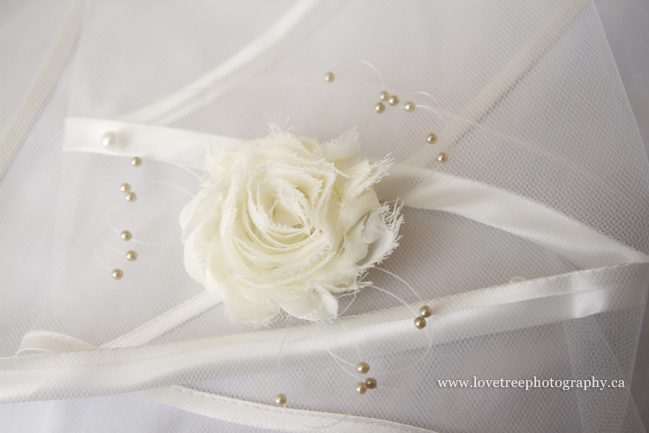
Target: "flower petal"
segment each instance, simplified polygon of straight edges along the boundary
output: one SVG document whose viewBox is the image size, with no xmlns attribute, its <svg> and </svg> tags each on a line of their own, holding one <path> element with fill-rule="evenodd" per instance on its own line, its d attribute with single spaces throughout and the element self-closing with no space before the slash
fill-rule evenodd
<svg viewBox="0 0 649 433">
<path fill-rule="evenodd" d="M 228 314 L 234 319 L 246 322 L 254 323 L 259 325 L 266 324 L 278 315 L 281 311 L 279 304 L 275 301 L 258 295 L 254 297 L 254 293 L 246 296 L 246 291 L 242 290 L 240 286 L 230 281 L 226 281 L 224 285 L 224 301 Z"/>
<path fill-rule="evenodd" d="M 334 319 L 337 315 L 338 305 L 337 300 L 330 292 L 319 286 L 315 286 L 298 295 L 293 299 L 279 303 L 283 310 L 295 317 L 311 321 L 328 320 Z"/>
</svg>

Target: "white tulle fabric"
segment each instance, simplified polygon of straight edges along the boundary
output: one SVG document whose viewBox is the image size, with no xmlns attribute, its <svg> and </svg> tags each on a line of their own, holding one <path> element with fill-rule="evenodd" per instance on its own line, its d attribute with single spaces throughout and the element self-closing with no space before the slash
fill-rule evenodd
<svg viewBox="0 0 649 433">
<path fill-rule="evenodd" d="M 591 1 L 486 2 L 349 0 L 341 1 L 295 0 L 218 2 L 67 2 L 60 0 L 48 15 L 59 24 L 38 25 L 24 42 L 26 24 L 9 28 L 12 42 L 31 46 L 2 51 L 0 103 L 0 167 L 5 167 L 0 185 L 0 391 L 2 427 L 14 431 L 181 431 L 508 431 L 641 432 L 647 361 L 636 357 L 648 288 L 649 164 L 594 5 Z M 438 380 L 475 378 L 480 379 L 623 379 L 626 387 L 595 390 L 440 387 Z M 27 23 L 42 20 L 41 2 L 16 2 Z M 397 220 L 387 214 L 402 202 L 399 246 L 380 262 L 395 240 Z M 273 144 L 266 141 L 269 120 L 288 119 Z M 423 304 L 434 312 L 422 331 L 413 322 Z M 354 387 L 371 375 L 379 386 L 360 396 Z M 375 111 L 382 90 L 400 101 Z M 104 147 L 100 138 L 108 131 L 116 133 L 116 145 Z M 119 187 L 127 182 L 138 199 L 127 202 Z M 252 220 L 264 230 L 255 238 L 244 232 Z M 285 408 L 271 404 L 278 392 L 288 396 Z M 369 363 L 369 375 L 357 373 L 357 362 Z M 124 273 L 119 281 L 110 276 L 116 268 Z M 139 167 L 129 163 L 134 155 L 143 159 Z M 133 235 L 128 242 L 119 237 L 125 229 Z M 293 257 L 278 260 L 280 248 Z M 315 235 L 302 241 L 306 226 Z"/>
</svg>

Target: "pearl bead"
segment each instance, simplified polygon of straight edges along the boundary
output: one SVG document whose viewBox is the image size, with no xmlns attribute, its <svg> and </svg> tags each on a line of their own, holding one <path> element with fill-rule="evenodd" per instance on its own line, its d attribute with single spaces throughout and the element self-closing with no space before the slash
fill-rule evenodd
<svg viewBox="0 0 649 433">
<path fill-rule="evenodd" d="M 415 104 L 412 102 L 407 102 L 404 106 L 405 111 L 410 112 L 414 111 L 415 109 Z"/>
<path fill-rule="evenodd" d="M 426 138 L 427 142 L 431 144 L 433 144 L 437 141 L 437 137 L 436 134 L 432 133 L 430 133 Z"/>
<path fill-rule="evenodd" d="M 335 78 L 335 75 L 331 72 L 327 72 L 324 76 L 325 83 L 326 82 L 333 82 Z"/>
<path fill-rule="evenodd" d="M 432 316 L 432 311 L 431 307 L 425 305 L 421 307 L 420 312 L 421 317 L 426 318 L 428 318 Z"/>
<path fill-rule="evenodd" d="M 356 392 L 361 395 L 365 394 L 367 391 L 367 385 L 364 383 L 362 382 L 358 382 L 356 386 Z"/>
<path fill-rule="evenodd" d="M 135 193 L 133 192 L 129 192 L 125 197 L 126 201 L 132 202 L 135 201 L 137 197 Z"/>
<path fill-rule="evenodd" d="M 374 108 L 377 113 L 382 113 L 385 109 L 385 105 L 382 103 L 380 102 L 376 104 Z"/>
<path fill-rule="evenodd" d="M 399 103 L 399 99 L 395 94 L 388 99 L 389 104 L 393 106 L 398 104 Z"/>
<path fill-rule="evenodd" d="M 361 362 L 357 364 L 357 371 L 362 374 L 366 374 L 369 372 L 370 368 L 370 366 L 365 362 Z"/>
<path fill-rule="evenodd" d="M 382 101 L 384 101 L 388 100 L 389 96 L 389 93 L 386 91 L 382 91 L 379 95 L 379 99 Z"/>
<path fill-rule="evenodd" d="M 135 261 L 137 258 L 137 253 L 134 251 L 128 251 L 126 254 L 126 259 L 130 261 Z"/>
<path fill-rule="evenodd" d="M 113 279 L 117 280 L 121 279 L 123 275 L 123 274 L 122 270 L 118 269 L 114 269 L 111 274 Z"/>
<path fill-rule="evenodd" d="M 437 156 L 437 161 L 441 163 L 444 163 L 448 161 L 448 156 L 446 153 L 442 152 L 440 152 Z"/>
<path fill-rule="evenodd" d="M 140 166 L 142 163 L 142 161 L 140 157 L 133 157 L 131 160 L 131 165 L 135 166 L 136 167 Z"/>
<path fill-rule="evenodd" d="M 122 231 L 120 235 L 121 239 L 125 240 L 123 241 L 128 241 L 130 240 L 132 236 L 131 232 L 124 230 L 126 231 Z"/>
<path fill-rule="evenodd" d="M 130 186 L 128 183 L 124 183 L 120 185 L 120 191 L 126 193 L 128 193 L 129 192 L 131 187 Z"/>
<path fill-rule="evenodd" d="M 102 135 L 101 142 L 104 147 L 108 147 L 113 146 L 117 143 L 117 137 L 115 133 L 111 131 L 108 131 Z"/>
<path fill-rule="evenodd" d="M 365 382 L 366 387 L 371 390 L 377 388 L 377 383 L 376 379 L 372 378 L 367 378 Z"/>
<path fill-rule="evenodd" d="M 425 328 L 427 323 L 426 324 L 426 319 L 422 317 L 418 317 L 414 320 L 415 326 L 416 328 L 421 329 Z"/>
<path fill-rule="evenodd" d="M 287 402 L 287 397 L 283 394 L 279 393 L 281 394 L 276 395 L 274 401 L 275 404 L 279 406 L 284 406 Z"/>
</svg>

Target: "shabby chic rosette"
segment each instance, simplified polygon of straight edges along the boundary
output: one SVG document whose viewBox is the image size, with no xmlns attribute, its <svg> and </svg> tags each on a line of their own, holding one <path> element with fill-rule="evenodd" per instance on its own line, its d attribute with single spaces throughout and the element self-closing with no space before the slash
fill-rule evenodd
<svg viewBox="0 0 649 433">
<path fill-rule="evenodd" d="M 334 319 L 339 307 L 335 294 L 361 289 L 365 284 L 361 278 L 365 271 L 385 258 L 397 245 L 399 227 L 402 221 L 397 209 L 380 204 L 373 186 L 385 176 L 390 165 L 389 158 L 373 163 L 358 157 L 359 141 L 355 131 L 349 131 L 333 141 L 323 144 L 272 127 L 268 137 L 240 143 L 233 151 L 210 155 L 202 188 L 182 211 L 180 221 L 183 231 L 185 266 L 189 274 L 209 290 L 222 295 L 229 315 L 242 321 L 264 324 L 275 318 L 283 311 L 292 316 L 313 321 Z"/>
</svg>

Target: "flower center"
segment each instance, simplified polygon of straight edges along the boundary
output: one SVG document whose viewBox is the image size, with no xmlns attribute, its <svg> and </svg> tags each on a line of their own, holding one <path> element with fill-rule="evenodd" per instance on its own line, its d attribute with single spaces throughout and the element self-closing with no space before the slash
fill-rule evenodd
<svg viewBox="0 0 649 433">
<path fill-rule="evenodd" d="M 275 223 L 291 227 L 296 229 L 300 229 L 304 227 L 304 216 L 300 210 L 301 209 L 296 209 L 297 203 L 285 203 L 282 199 L 277 199 L 274 203 L 271 210 L 272 214 L 272 219 Z"/>
</svg>

